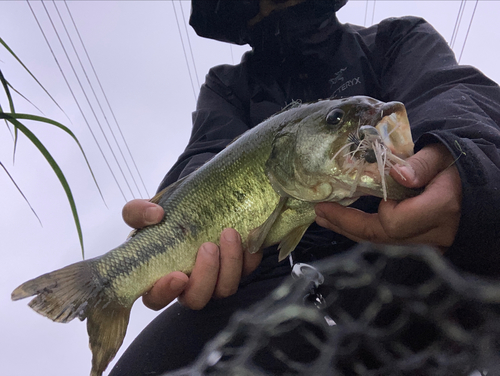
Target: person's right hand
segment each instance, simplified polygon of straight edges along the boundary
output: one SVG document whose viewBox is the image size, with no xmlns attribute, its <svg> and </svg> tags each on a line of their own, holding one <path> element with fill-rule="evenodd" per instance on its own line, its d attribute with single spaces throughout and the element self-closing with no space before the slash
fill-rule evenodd
<svg viewBox="0 0 500 376">
<path fill-rule="evenodd" d="M 225 229 L 220 235 L 220 247 L 213 243 L 206 242 L 200 246 L 196 259 L 195 265 L 189 277 L 185 274 L 178 271 L 170 273 L 157 281 L 150 291 L 143 295 L 143 303 L 149 308 L 156 310 L 162 309 L 176 298 L 185 306 L 192 309 L 202 309 L 212 297 L 223 298 L 234 294 L 237 290 L 241 277 L 250 273 L 257 267 L 262 258 L 262 253 L 251 254 L 243 250 L 240 235 L 233 229 Z M 140 228 L 160 222 L 165 214 L 162 207 L 146 200 L 135 199 L 129 202 L 123 207 L 123 218 L 128 225 L 134 228 Z"/>
</svg>

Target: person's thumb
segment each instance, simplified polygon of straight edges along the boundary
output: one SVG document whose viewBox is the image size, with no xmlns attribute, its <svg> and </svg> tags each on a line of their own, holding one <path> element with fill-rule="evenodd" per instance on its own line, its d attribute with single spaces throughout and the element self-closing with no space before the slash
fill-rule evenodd
<svg viewBox="0 0 500 376">
<path fill-rule="evenodd" d="M 390 174 L 397 182 L 404 186 L 412 188 L 420 188 L 426 186 L 433 178 L 447 167 L 453 162 L 453 157 L 443 144 L 437 143 L 426 146 L 414 155 L 406 159 L 407 165 L 399 165 L 391 170 Z"/>
</svg>

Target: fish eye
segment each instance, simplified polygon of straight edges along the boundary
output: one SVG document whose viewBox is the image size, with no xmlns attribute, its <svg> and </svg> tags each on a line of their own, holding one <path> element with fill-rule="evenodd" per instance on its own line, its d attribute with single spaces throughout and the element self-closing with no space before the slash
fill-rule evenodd
<svg viewBox="0 0 500 376">
<path fill-rule="evenodd" d="M 340 109 L 333 109 L 326 117 L 326 122 L 330 125 L 334 127 L 332 128 L 338 129 L 340 124 L 341 124 L 343 119 L 344 113 L 344 111 Z"/>
</svg>

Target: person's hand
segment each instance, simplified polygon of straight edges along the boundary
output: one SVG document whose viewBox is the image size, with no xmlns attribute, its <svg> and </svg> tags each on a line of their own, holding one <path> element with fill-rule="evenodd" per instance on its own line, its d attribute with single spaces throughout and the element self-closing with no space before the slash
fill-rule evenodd
<svg viewBox="0 0 500 376">
<path fill-rule="evenodd" d="M 400 166 L 401 171 L 406 179 L 401 178 L 397 172 L 391 170 L 391 176 L 404 186 L 414 188 L 426 187 L 424 192 L 417 196 L 400 202 L 389 200 L 381 202 L 377 213 L 373 214 L 366 213 L 356 209 L 342 206 L 334 203 L 320 203 L 316 205 L 316 222 L 321 226 L 328 228 L 357 242 L 368 241 L 376 243 L 399 244 L 417 243 L 438 246 L 443 250 L 452 245 L 458 229 L 461 212 L 462 191 L 460 178 L 457 168 L 453 163 L 453 157 L 443 144 L 432 144 L 425 147 L 413 156 L 407 159 L 410 167 Z"/>
<path fill-rule="evenodd" d="M 178 271 L 169 274 L 159 279 L 150 291 L 143 296 L 143 303 L 149 308 L 156 310 L 162 309 L 176 298 L 184 305 L 192 309 L 202 309 L 212 297 L 221 298 L 234 294 L 237 290 L 241 277 L 250 273 L 258 266 L 262 257 L 261 253 L 252 254 L 243 251 L 240 235 L 234 229 L 226 229 L 221 233 L 220 242 L 220 247 L 213 243 L 205 243 L 199 248 L 195 264 L 190 276 Z M 163 218 L 164 211 L 161 207 L 146 200 L 132 200 L 123 207 L 123 217 L 126 223 L 135 228 L 140 228 L 157 223 Z"/>
</svg>

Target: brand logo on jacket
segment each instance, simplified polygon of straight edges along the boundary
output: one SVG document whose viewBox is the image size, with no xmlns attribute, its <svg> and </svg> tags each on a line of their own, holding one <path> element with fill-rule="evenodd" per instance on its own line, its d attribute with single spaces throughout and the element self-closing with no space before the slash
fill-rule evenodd
<svg viewBox="0 0 500 376">
<path fill-rule="evenodd" d="M 330 85 L 332 86 L 338 82 L 340 81 L 344 81 L 343 72 L 347 70 L 347 67 L 340 69 L 339 71 L 335 73 L 335 77 L 329 80 Z"/>
<path fill-rule="evenodd" d="M 334 98 L 342 96 L 346 94 L 349 95 L 355 95 L 348 93 L 342 93 L 347 89 L 362 83 L 360 78 L 360 76 L 350 79 L 346 80 L 344 77 L 344 73 L 349 69 L 345 67 L 334 73 L 334 77 L 329 80 L 330 86 L 333 91 L 331 98 Z"/>
</svg>

